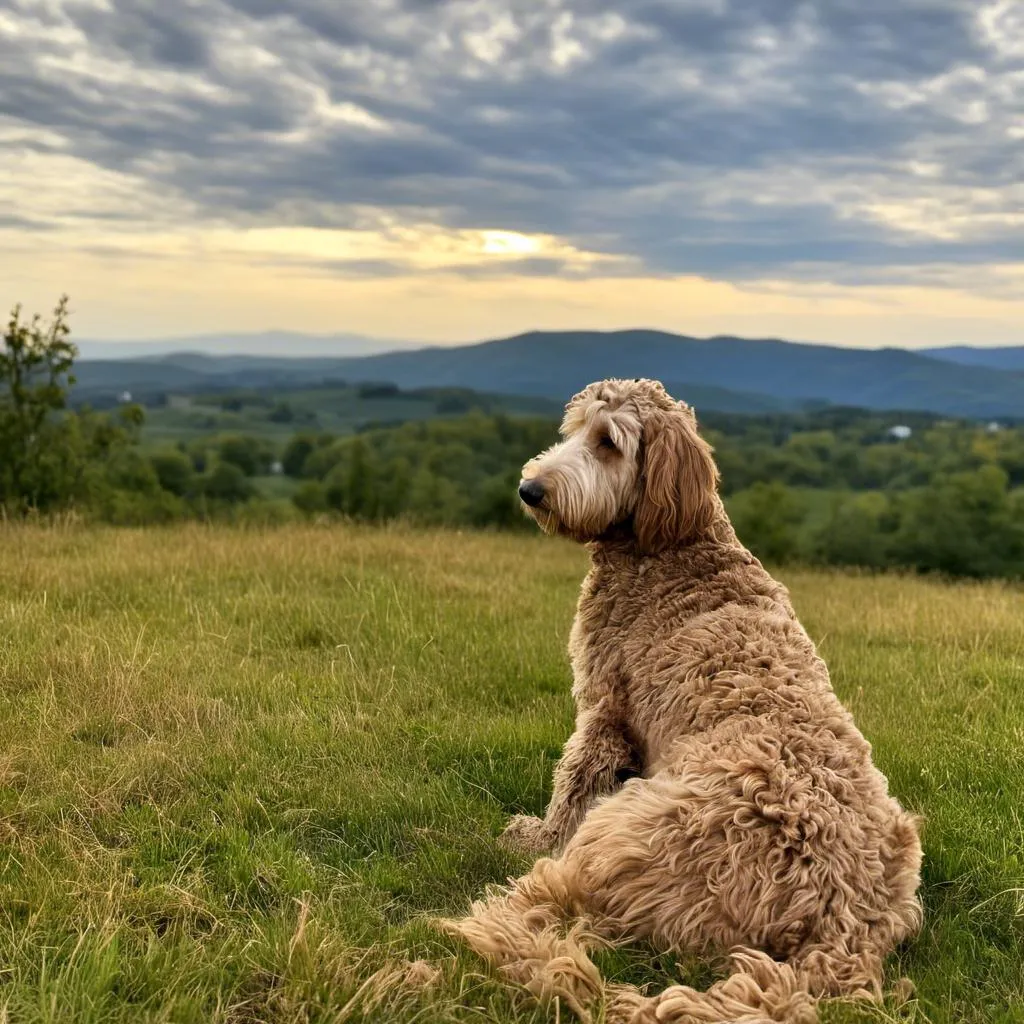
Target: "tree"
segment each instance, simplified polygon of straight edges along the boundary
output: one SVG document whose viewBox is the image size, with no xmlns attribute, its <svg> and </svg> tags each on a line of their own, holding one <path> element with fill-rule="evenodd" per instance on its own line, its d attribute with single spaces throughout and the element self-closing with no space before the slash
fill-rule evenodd
<svg viewBox="0 0 1024 1024">
<path fill-rule="evenodd" d="M 161 488 L 179 497 L 185 497 L 191 492 L 194 486 L 195 474 L 191 460 L 183 452 L 172 450 L 152 454 L 150 460 Z"/>
<path fill-rule="evenodd" d="M 758 557 L 774 563 L 784 563 L 791 560 L 798 552 L 799 534 L 797 528 L 805 518 L 805 511 L 797 495 L 783 484 L 776 481 L 771 483 L 756 483 L 748 489 L 735 495 L 730 502 L 730 512 L 739 537 Z"/>
<path fill-rule="evenodd" d="M 295 479 L 301 478 L 304 474 L 306 461 L 318 446 L 317 438 L 309 434 L 297 434 L 289 441 L 284 450 L 281 460 L 284 474 Z"/>
<path fill-rule="evenodd" d="M 383 468 L 379 499 L 378 515 L 383 519 L 394 519 L 403 515 L 407 507 L 413 470 L 409 458 L 403 455 L 391 459 Z"/>
<path fill-rule="evenodd" d="M 269 468 L 273 455 L 266 443 L 255 437 L 247 435 L 229 435 L 222 438 L 218 446 L 218 454 L 221 462 L 234 465 L 247 476 L 255 476 L 266 472 Z"/>
<path fill-rule="evenodd" d="M 472 521 L 475 526 L 496 526 L 504 529 L 521 528 L 528 526 L 528 521 L 522 510 L 517 491 L 520 473 L 516 470 L 492 477 L 485 481 L 471 510 Z"/>
<path fill-rule="evenodd" d="M 268 420 L 277 423 L 291 423 L 295 418 L 295 414 L 293 409 L 289 402 L 285 401 L 278 401 L 268 415 Z"/>
<path fill-rule="evenodd" d="M 392 383 L 365 383 L 357 386 L 357 394 L 360 399 L 389 399 L 398 397 L 400 393 L 398 386 Z"/>
<path fill-rule="evenodd" d="M 15 307 L 2 339 L 0 351 L 0 450 L 4 454 L 0 470 L 0 504 L 23 508 L 35 505 L 37 493 L 43 484 L 35 470 L 52 440 L 47 429 L 54 414 L 67 407 L 67 389 L 75 382 L 71 371 L 78 349 L 69 341 L 68 300 L 65 296 L 60 299 L 50 323 L 45 325 L 37 314 L 28 324 L 22 319 L 20 306 Z"/>
<path fill-rule="evenodd" d="M 884 494 L 876 492 L 837 494 L 832 500 L 828 517 L 813 536 L 813 554 L 815 559 L 824 563 L 877 568 L 885 566 L 890 560 L 889 546 L 894 526 L 890 502 Z"/>
<path fill-rule="evenodd" d="M 231 503 L 246 502 L 254 493 L 253 487 L 241 469 L 229 462 L 220 462 L 209 472 L 198 479 L 203 494 L 208 498 Z"/>
<path fill-rule="evenodd" d="M 350 458 L 344 492 L 343 507 L 345 512 L 354 518 L 373 519 L 377 517 L 378 507 L 377 480 L 367 446 L 360 437 L 351 444 Z"/>
<path fill-rule="evenodd" d="M 328 507 L 327 495 L 323 486 L 319 481 L 307 480 L 298 487 L 292 498 L 293 504 L 301 511 L 309 515 L 313 515 L 327 511 Z"/>
<path fill-rule="evenodd" d="M 995 575 L 1019 576 L 1024 574 L 1024 524 L 1018 519 L 1019 503 L 1009 494 L 1007 473 L 999 466 L 987 465 L 978 469 L 940 476 L 927 487 L 905 494 L 899 503 L 900 521 L 893 543 L 894 560 L 922 571 L 937 571 L 954 575 L 981 577 Z"/>
</svg>

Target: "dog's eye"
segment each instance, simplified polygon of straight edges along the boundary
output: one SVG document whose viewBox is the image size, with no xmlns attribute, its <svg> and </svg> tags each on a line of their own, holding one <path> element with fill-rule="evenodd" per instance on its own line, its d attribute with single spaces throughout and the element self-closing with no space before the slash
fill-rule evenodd
<svg viewBox="0 0 1024 1024">
<path fill-rule="evenodd" d="M 598 447 L 606 450 L 615 451 L 617 450 L 616 446 L 609 435 L 602 435 L 598 442 Z"/>
</svg>

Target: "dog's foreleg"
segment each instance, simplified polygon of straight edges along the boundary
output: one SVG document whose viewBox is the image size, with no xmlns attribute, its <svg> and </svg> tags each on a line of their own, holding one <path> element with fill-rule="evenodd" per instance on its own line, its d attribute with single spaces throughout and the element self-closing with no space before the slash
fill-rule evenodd
<svg viewBox="0 0 1024 1024">
<path fill-rule="evenodd" d="M 579 713 L 575 731 L 567 742 L 553 778 L 553 794 L 544 818 L 522 815 L 513 817 L 501 838 L 505 844 L 524 851 L 538 853 L 562 847 L 572 837 L 594 800 L 615 790 L 626 778 L 639 773 L 638 755 L 629 739 L 625 723 L 610 699 L 606 698 Z"/>
</svg>

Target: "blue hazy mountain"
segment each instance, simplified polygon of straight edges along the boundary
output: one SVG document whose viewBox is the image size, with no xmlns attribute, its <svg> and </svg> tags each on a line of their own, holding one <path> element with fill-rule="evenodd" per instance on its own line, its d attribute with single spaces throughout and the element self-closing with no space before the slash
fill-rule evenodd
<svg viewBox="0 0 1024 1024">
<path fill-rule="evenodd" d="M 871 409 L 918 410 L 967 417 L 1024 417 L 1024 374 L 1011 365 L 991 366 L 898 348 L 862 349 L 723 336 L 701 339 L 652 330 L 532 332 L 509 338 L 468 345 L 381 349 L 395 343 L 359 339 L 378 348 L 370 354 L 352 354 L 341 358 L 326 349 L 315 359 L 291 335 L 243 355 L 212 353 L 195 338 L 181 341 L 188 352 L 138 359 L 79 363 L 81 388 L 187 390 L 228 386 L 262 388 L 309 386 L 325 379 L 388 382 L 404 388 L 457 387 L 492 393 L 542 396 L 563 401 L 590 381 L 608 376 L 657 378 L 698 408 L 758 412 L 798 408 L 811 404 L 837 404 Z M 1022 350 L 969 350 L 973 353 L 1009 353 Z"/>
<path fill-rule="evenodd" d="M 147 359 L 185 352 L 213 356 L 237 356 L 279 358 L 338 358 L 377 354 L 393 350 L 423 347 L 424 343 L 410 340 L 384 339 L 349 333 L 322 335 L 276 330 L 255 333 L 230 333 L 172 337 L 158 339 L 113 341 L 89 339 L 77 341 L 82 359 L 112 361 Z"/>
<path fill-rule="evenodd" d="M 350 380 L 389 380 L 401 386 L 458 386 L 485 390 L 565 397 L 592 380 L 604 377 L 655 377 L 676 386 L 684 398 L 688 387 L 711 387 L 764 396 L 785 403 L 825 402 L 874 409 L 920 410 L 962 416 L 1024 416 L 1024 375 L 978 366 L 968 366 L 899 348 L 861 349 L 724 336 L 700 339 L 647 330 L 606 332 L 533 332 L 506 339 L 455 348 L 432 348 L 342 360 L 337 371 Z"/>
<path fill-rule="evenodd" d="M 941 348 L 931 348 L 922 351 L 931 357 L 968 366 L 973 366 L 1024 373 L 1024 346 L 1012 346 L 985 348 L 968 346 L 950 346 Z"/>
</svg>

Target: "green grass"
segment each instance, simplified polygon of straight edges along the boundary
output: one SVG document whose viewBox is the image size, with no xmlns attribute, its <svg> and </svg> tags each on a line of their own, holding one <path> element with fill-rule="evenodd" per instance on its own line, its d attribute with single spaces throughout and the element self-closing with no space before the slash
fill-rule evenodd
<svg viewBox="0 0 1024 1024">
<path fill-rule="evenodd" d="M 426 913 L 459 911 L 491 883 L 523 870 L 528 862 L 498 849 L 494 840 L 511 812 L 541 812 L 572 713 L 564 648 L 585 558 L 577 548 L 545 538 L 307 526 L 255 531 L 192 527 L 143 531 L 0 527 L 0 865 L 0 1020 L 167 1022 L 538 1021 L 555 1018 L 491 979 L 481 962 L 423 924 Z M 926 815 L 925 929 L 891 964 L 892 978 L 908 974 L 920 998 L 903 1009 L 827 1008 L 829 1021 L 1002 1022 L 1024 1020 L 1024 847 L 1021 746 L 1024 733 L 1024 592 L 1004 584 L 960 585 L 835 573 L 788 572 L 794 600 L 900 799 Z M 708 983 L 709 969 L 636 948 L 603 957 L 606 972 L 657 988 L 681 976 Z M 441 967 L 441 978 L 427 990 L 367 979 L 421 957 Z"/>
</svg>

